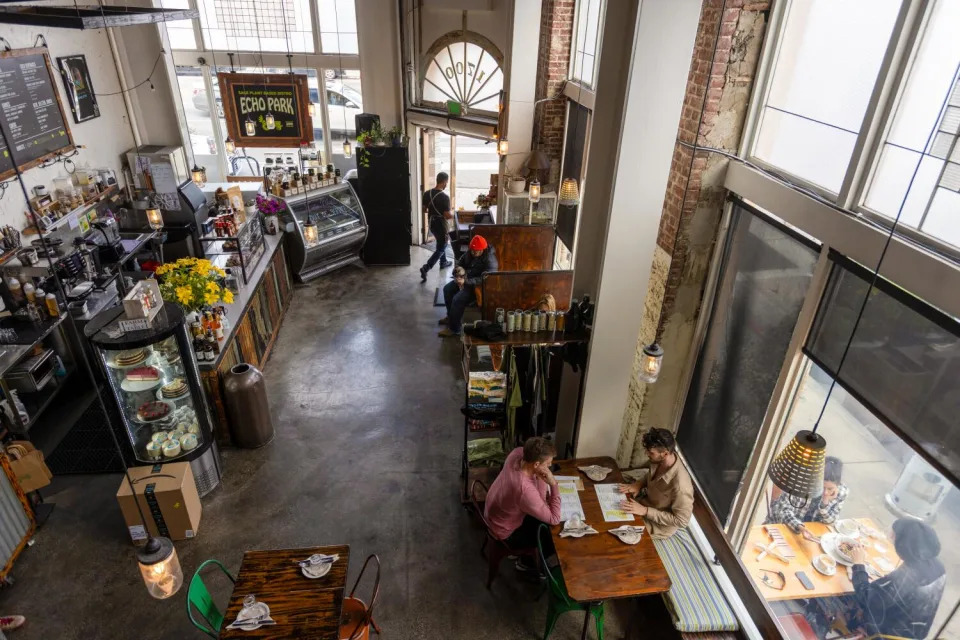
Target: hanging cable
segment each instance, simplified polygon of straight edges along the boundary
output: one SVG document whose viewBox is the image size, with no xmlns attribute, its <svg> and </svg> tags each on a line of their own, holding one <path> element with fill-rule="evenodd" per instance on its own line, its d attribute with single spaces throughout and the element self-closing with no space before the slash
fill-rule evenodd
<svg viewBox="0 0 960 640">
<path fill-rule="evenodd" d="M 156 89 L 152 81 L 152 77 L 162 57 L 166 52 L 165 48 L 161 48 L 156 58 L 150 73 L 147 78 L 133 86 L 121 91 L 106 93 L 93 93 L 97 97 L 104 97 L 124 94 L 135 90 L 144 85 L 149 83 L 151 90 Z"/>
</svg>

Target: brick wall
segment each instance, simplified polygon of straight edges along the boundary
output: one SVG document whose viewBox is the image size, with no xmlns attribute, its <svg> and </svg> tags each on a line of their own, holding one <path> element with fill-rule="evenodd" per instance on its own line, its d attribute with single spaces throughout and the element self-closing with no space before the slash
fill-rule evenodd
<svg viewBox="0 0 960 640">
<path fill-rule="evenodd" d="M 641 464 L 644 458 L 638 435 L 651 426 L 673 426 L 681 409 L 678 396 L 692 345 L 704 287 L 726 195 L 723 180 L 728 159 L 714 152 L 698 151 L 695 158 L 691 144 L 737 152 L 771 2 L 750 2 L 743 0 L 704 0 L 688 76 L 685 98 L 658 231 L 657 248 L 645 305 L 647 310 L 637 345 L 636 370 L 643 345 L 655 337 L 666 352 L 659 382 L 650 387 L 632 377 L 618 453 L 620 464 Z"/>
<path fill-rule="evenodd" d="M 536 92 L 536 100 L 558 95 L 568 74 L 575 10 L 575 0 L 543 0 L 542 6 Z M 546 152 L 551 161 L 549 183 L 556 186 L 559 182 L 560 168 L 563 145 L 566 104 L 565 99 L 538 103 L 534 121 L 534 147 Z"/>
</svg>

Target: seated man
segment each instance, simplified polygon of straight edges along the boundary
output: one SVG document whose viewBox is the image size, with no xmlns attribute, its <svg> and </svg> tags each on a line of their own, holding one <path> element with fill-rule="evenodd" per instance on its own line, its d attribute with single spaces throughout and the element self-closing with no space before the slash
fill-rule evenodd
<svg viewBox="0 0 960 640">
<path fill-rule="evenodd" d="M 828 455 L 825 459 L 823 492 L 819 500 L 815 499 L 807 500 L 783 494 L 772 502 L 769 515 L 764 524 L 779 523 L 786 524 L 795 532 L 807 538 L 811 537 L 803 523 L 808 522 L 834 523 L 838 518 L 849 491 L 846 485 L 841 483 L 843 464 L 838 458 Z"/>
<path fill-rule="evenodd" d="M 444 286 L 443 290 L 444 300 L 447 310 L 447 316 L 438 322 L 449 325 L 439 332 L 439 336 L 444 337 L 460 335 L 462 327 L 462 317 L 467 306 L 476 301 L 475 288 L 481 286 L 483 273 L 498 270 L 498 263 L 494 249 L 481 235 L 476 235 L 470 240 L 469 249 L 458 261 L 458 266 L 464 268 L 465 276 L 461 281 L 456 278 Z"/>
<path fill-rule="evenodd" d="M 561 510 L 561 499 L 556 480 L 550 470 L 555 453 L 554 445 L 541 437 L 533 437 L 526 440 L 523 446 L 515 449 L 507 456 L 502 470 L 487 493 L 484 514 L 493 536 L 504 541 L 513 549 L 528 548 L 537 546 L 537 534 L 540 523 L 555 525 L 560 522 Z M 518 563 L 518 569 L 528 569 Z"/>
<path fill-rule="evenodd" d="M 642 443 L 649 461 L 650 472 L 637 483 L 619 485 L 620 493 L 639 495 L 638 502 L 628 498 L 620 504 L 624 511 L 643 517 L 646 521 L 647 530 L 653 538 L 667 538 L 678 530 L 687 526 L 691 517 L 694 499 L 692 480 L 676 454 L 676 444 L 673 434 L 666 429 L 652 428 L 642 436 Z"/>
</svg>

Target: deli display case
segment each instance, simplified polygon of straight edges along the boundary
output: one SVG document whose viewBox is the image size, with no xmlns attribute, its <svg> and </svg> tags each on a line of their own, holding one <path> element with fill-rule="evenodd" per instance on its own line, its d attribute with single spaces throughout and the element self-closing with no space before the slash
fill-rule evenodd
<svg viewBox="0 0 960 640">
<path fill-rule="evenodd" d="M 265 245 L 260 212 L 247 216 L 244 222 L 240 223 L 235 233 L 231 235 L 217 235 L 213 232 L 201 236 L 200 241 L 204 248 L 204 255 L 215 266 L 225 270 L 230 269 L 233 274 L 241 278 L 241 282 L 245 285 L 265 252 Z"/>
<path fill-rule="evenodd" d="M 287 206 L 282 218 L 287 231 L 288 253 L 292 271 L 298 279 L 303 282 L 351 263 L 360 261 L 360 253 L 368 233 L 366 218 L 358 198 L 349 182 L 342 182 L 333 185 L 290 197 L 282 198 Z"/>
<path fill-rule="evenodd" d="M 200 378 L 183 312 L 178 305 L 167 302 L 160 309 L 148 328 L 123 331 L 120 322 L 126 318 L 122 304 L 103 311 L 89 322 L 84 331 L 100 358 L 113 396 L 117 404 L 134 458 L 145 465 L 161 462 L 186 461 L 190 463 L 199 493 L 202 497 L 218 485 L 222 475 L 220 457 L 212 432 L 212 418 Z"/>
</svg>

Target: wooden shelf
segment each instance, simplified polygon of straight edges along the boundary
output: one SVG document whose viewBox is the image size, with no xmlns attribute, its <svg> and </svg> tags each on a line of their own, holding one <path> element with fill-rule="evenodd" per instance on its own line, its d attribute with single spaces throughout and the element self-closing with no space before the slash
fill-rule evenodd
<svg viewBox="0 0 960 640">
<path fill-rule="evenodd" d="M 464 333 L 462 339 L 465 347 L 478 346 L 498 346 L 555 345 L 589 341 L 590 333 L 586 328 L 577 331 L 553 332 L 546 331 L 536 332 L 516 332 L 510 333 L 502 340 L 489 341 Z"/>
</svg>

